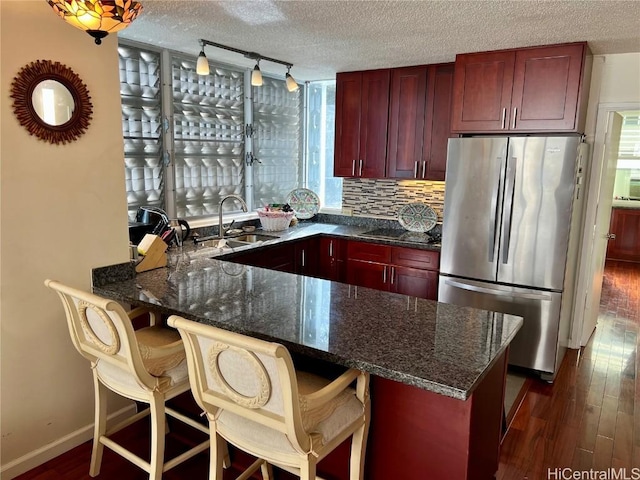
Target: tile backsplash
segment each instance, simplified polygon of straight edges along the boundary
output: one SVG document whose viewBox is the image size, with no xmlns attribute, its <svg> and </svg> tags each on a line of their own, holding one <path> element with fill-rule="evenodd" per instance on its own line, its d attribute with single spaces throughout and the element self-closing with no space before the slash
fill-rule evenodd
<svg viewBox="0 0 640 480">
<path fill-rule="evenodd" d="M 342 208 L 351 209 L 353 216 L 360 216 L 397 219 L 397 212 L 403 205 L 413 202 L 422 202 L 432 207 L 438 215 L 438 223 L 442 222 L 444 201 L 445 183 L 437 181 L 401 180 L 383 179 L 359 179 L 343 179 Z"/>
</svg>

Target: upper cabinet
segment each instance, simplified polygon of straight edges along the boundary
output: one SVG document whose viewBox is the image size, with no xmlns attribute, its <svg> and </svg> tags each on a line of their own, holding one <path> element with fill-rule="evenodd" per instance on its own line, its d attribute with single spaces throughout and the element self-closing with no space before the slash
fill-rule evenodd
<svg viewBox="0 0 640 480">
<path fill-rule="evenodd" d="M 337 75 L 335 165 L 334 171 L 336 176 L 373 178 L 407 178 L 431 180 L 444 180 L 448 139 L 451 135 L 450 120 L 453 73 L 453 64 L 441 64 L 391 69 L 387 71 L 387 91 L 382 91 L 381 71 L 341 73 Z"/>
<path fill-rule="evenodd" d="M 587 98 L 590 79 L 591 57 L 587 44 L 583 42 L 570 44 L 512 50 L 457 55 L 454 74 L 452 112 L 452 131 L 458 133 L 530 132 L 584 132 Z"/>
<path fill-rule="evenodd" d="M 444 180 L 448 139 L 451 135 L 450 120 L 453 73 L 453 64 L 442 64 L 392 69 L 391 74 L 391 87 L 389 121 L 389 137 L 387 151 L 387 178 L 408 178 L 430 180 Z"/>
<path fill-rule="evenodd" d="M 389 100 L 390 71 L 387 69 L 371 71 L 342 73 L 337 74 L 336 85 L 336 130 L 334 162 L 334 175 L 343 177 L 384 178 L 385 170 Z"/>
</svg>

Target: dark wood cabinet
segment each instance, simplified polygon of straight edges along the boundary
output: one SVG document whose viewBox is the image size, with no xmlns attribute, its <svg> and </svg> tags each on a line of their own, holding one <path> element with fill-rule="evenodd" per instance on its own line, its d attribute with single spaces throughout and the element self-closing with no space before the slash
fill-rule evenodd
<svg viewBox="0 0 640 480">
<path fill-rule="evenodd" d="M 586 113 L 586 103 L 590 79 L 590 56 L 587 43 L 578 43 L 553 46 L 456 55 L 452 108 L 452 131 L 462 133 L 527 132 L 583 132 Z"/>
<path fill-rule="evenodd" d="M 427 86 L 428 66 L 422 66 L 392 69 L 391 74 L 388 144 L 387 149 L 387 177 L 394 178 L 421 178 L 423 170 L 422 152 L 425 123 L 425 111 L 427 95 Z"/>
<path fill-rule="evenodd" d="M 347 248 L 347 282 L 355 285 L 435 300 L 437 299 L 438 270 L 439 252 L 430 251 L 353 241 L 349 241 Z"/>
<path fill-rule="evenodd" d="M 430 66 L 427 84 L 427 98 L 423 150 L 422 156 L 424 168 L 422 179 L 445 181 L 448 140 L 453 136 L 451 130 L 451 106 L 453 91 L 453 84 L 454 64 L 443 64 Z"/>
<path fill-rule="evenodd" d="M 303 240 L 297 241 L 293 244 L 294 260 L 294 268 L 293 272 L 299 274 L 309 276 L 317 276 L 318 274 L 319 257 L 318 246 L 318 238 L 310 238 Z"/>
<path fill-rule="evenodd" d="M 390 73 L 388 69 L 371 71 L 338 73 L 336 80 L 336 123 L 334 157 L 334 175 L 342 177 L 383 178 L 385 174 Z"/>
<path fill-rule="evenodd" d="M 391 86 L 389 114 L 389 133 L 388 137 L 386 178 L 409 178 L 431 180 L 444 180 L 446 163 L 447 142 L 451 135 L 450 120 L 453 74 L 453 64 L 441 64 L 391 69 Z"/>
<path fill-rule="evenodd" d="M 344 263 L 345 243 L 347 240 L 329 237 L 320 237 L 318 241 L 318 260 L 317 273 L 320 278 L 336 281 L 344 281 L 345 261 Z"/>
<path fill-rule="evenodd" d="M 296 267 L 294 254 L 295 250 L 295 246 L 291 244 L 283 244 L 248 251 L 244 252 L 231 254 L 224 257 L 224 260 L 237 263 L 293 273 Z"/>
<path fill-rule="evenodd" d="M 613 208 L 612 211 L 609 233 L 615 235 L 615 238 L 610 239 L 608 243 L 606 259 L 636 262 L 640 262 L 640 209 Z"/>
</svg>

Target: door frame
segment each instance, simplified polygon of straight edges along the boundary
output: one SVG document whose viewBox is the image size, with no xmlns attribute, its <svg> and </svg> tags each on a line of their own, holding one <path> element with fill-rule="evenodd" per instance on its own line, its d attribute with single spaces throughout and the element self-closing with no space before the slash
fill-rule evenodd
<svg viewBox="0 0 640 480">
<path fill-rule="evenodd" d="M 588 194 L 584 212 L 581 247 L 579 254 L 579 267 L 573 307 L 574 315 L 568 344 L 569 348 L 580 348 L 585 320 L 585 314 L 587 306 L 591 300 L 591 286 L 593 282 L 591 275 L 591 260 L 595 242 L 594 231 L 599 200 L 601 193 L 606 189 L 604 184 L 606 170 L 604 163 L 606 147 L 608 147 L 605 143 L 610 114 L 615 113 L 640 109 L 640 102 L 622 102 L 620 103 L 602 103 L 598 105 L 595 135 L 589 164 L 587 190 Z M 597 315 L 597 311 L 592 313 Z"/>
</svg>

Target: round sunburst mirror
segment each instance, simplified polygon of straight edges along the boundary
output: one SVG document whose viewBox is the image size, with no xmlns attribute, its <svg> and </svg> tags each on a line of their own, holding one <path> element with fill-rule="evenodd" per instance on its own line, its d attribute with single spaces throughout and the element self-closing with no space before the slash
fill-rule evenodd
<svg viewBox="0 0 640 480">
<path fill-rule="evenodd" d="M 50 143 L 56 144 L 72 142 L 84 134 L 91 121 L 93 112 L 90 95 L 85 85 L 77 74 L 65 65 L 47 60 L 38 60 L 23 67 L 13 80 L 11 87 L 11 95 L 14 113 L 19 122 L 30 134 Z"/>
</svg>

